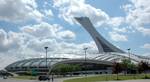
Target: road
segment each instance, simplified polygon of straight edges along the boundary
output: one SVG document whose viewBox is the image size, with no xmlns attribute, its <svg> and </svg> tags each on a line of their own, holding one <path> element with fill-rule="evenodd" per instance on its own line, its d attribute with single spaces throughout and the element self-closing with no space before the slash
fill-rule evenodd
<svg viewBox="0 0 150 82">
<path fill-rule="evenodd" d="M 27 80 L 15 79 L 11 79 L 13 78 L 9 79 L 11 78 L 5 79 L 0 78 L 0 82 L 48 82 L 48 81 L 44 81 L 32 80 Z M 71 79 L 76 78 L 80 78 L 78 77 L 69 77 L 67 78 L 60 78 L 54 79 L 54 81 L 53 82 L 63 82 L 63 80 Z M 53 81 L 50 81 L 51 82 Z"/>
<path fill-rule="evenodd" d="M 4 79 L 0 78 L 0 82 L 47 82 L 49 81 L 45 81 L 31 80 L 26 80 L 12 79 Z M 100 82 L 150 82 L 150 79 L 146 79 L 148 80 L 133 80 L 119 81 L 97 81 Z M 63 80 L 75 78 L 76 78 L 78 77 L 73 77 L 71 78 L 59 78 L 54 80 L 54 82 L 63 82 Z M 51 80 L 50 82 L 52 82 Z"/>
</svg>

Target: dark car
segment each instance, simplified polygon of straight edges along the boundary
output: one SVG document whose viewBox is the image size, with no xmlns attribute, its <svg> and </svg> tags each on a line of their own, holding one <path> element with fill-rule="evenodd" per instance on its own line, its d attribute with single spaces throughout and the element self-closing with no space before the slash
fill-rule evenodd
<svg viewBox="0 0 150 82">
<path fill-rule="evenodd" d="M 51 79 L 47 76 L 39 76 L 38 79 L 40 81 L 50 80 Z"/>
</svg>

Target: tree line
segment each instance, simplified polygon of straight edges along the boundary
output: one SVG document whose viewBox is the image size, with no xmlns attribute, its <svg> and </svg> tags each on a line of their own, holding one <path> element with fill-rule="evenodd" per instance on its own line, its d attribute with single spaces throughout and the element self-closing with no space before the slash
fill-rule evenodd
<svg viewBox="0 0 150 82">
<path fill-rule="evenodd" d="M 128 74 L 139 74 L 144 73 L 145 74 L 145 78 L 147 78 L 147 75 L 146 75 L 149 71 L 150 73 L 150 64 L 148 62 L 144 61 L 142 61 L 137 64 L 132 63 L 129 59 L 123 59 L 122 62 L 118 63 L 120 62 L 114 62 L 113 65 L 113 72 L 115 75 L 116 73 L 118 77 L 118 73 L 124 73 L 125 75 Z"/>
</svg>

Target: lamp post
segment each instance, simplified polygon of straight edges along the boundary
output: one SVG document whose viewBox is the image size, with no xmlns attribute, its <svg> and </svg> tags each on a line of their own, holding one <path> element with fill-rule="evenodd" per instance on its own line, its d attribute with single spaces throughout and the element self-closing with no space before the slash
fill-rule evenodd
<svg viewBox="0 0 150 82">
<path fill-rule="evenodd" d="M 86 52 L 88 48 L 84 48 L 83 50 L 85 51 L 85 76 L 87 76 L 86 67 Z"/>
<path fill-rule="evenodd" d="M 129 64 L 131 64 L 130 53 L 131 48 L 126 49 L 128 50 L 129 60 Z M 129 73 L 131 73 L 131 68 L 129 66 Z"/>
<path fill-rule="evenodd" d="M 131 48 L 126 49 L 128 50 L 129 60 L 131 62 L 130 56 L 130 52 Z"/>
<path fill-rule="evenodd" d="M 46 59 L 45 57 L 46 61 L 46 70 L 48 66 L 47 65 L 47 51 L 48 47 L 44 47 L 44 48 L 46 51 Z"/>
</svg>

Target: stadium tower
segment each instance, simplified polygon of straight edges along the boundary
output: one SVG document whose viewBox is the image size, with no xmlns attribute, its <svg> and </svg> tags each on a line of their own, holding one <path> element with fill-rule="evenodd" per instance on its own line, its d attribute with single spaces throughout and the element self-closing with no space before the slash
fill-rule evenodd
<svg viewBox="0 0 150 82">
<path fill-rule="evenodd" d="M 75 17 L 76 20 L 87 30 L 95 42 L 98 48 L 99 52 L 99 53 L 112 52 L 125 53 L 125 52 L 116 47 L 103 38 L 94 27 L 92 23 L 91 22 L 88 17 Z"/>
</svg>

